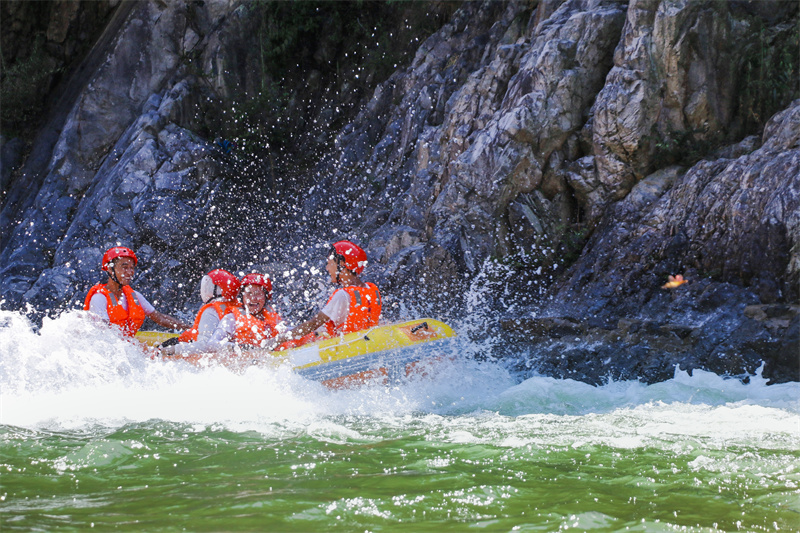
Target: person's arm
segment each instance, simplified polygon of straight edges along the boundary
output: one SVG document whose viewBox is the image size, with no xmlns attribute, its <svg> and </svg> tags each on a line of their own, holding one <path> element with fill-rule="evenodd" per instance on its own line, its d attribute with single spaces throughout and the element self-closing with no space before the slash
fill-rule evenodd
<svg viewBox="0 0 800 533">
<path fill-rule="evenodd" d="M 137 300 L 139 304 L 143 309 L 147 317 L 151 318 L 156 324 L 169 328 L 185 330 L 194 326 L 192 324 L 188 324 L 172 316 L 156 311 L 153 305 L 138 291 L 134 291 L 134 296 Z"/>
<path fill-rule="evenodd" d="M 170 346 L 161 348 L 162 353 L 167 354 L 180 354 L 210 352 L 215 352 L 234 346 L 232 341 L 235 334 L 236 325 L 234 316 L 230 314 L 222 318 L 213 332 L 209 336 L 190 343 L 180 343 Z"/>
<path fill-rule="evenodd" d="M 337 325 L 345 321 L 349 312 L 349 296 L 344 290 L 336 290 L 329 301 L 316 316 L 300 324 L 291 330 L 275 337 L 275 346 L 285 341 L 299 339 L 323 326 L 331 320 Z"/>
<path fill-rule="evenodd" d="M 339 325 L 345 321 L 349 312 L 349 303 L 350 299 L 348 293 L 343 290 L 337 290 L 316 316 L 302 323 L 286 334 L 282 341 L 298 339 L 316 330 L 331 321 L 336 325 Z"/>
<path fill-rule="evenodd" d="M 154 310 L 147 316 L 157 324 L 172 329 L 178 329 L 185 330 L 191 328 L 193 324 L 188 324 L 174 317 Z"/>
<path fill-rule="evenodd" d="M 109 318 L 107 308 L 107 299 L 103 294 L 97 293 L 92 296 L 90 301 L 90 305 L 89 312 L 96 317 L 105 321 L 108 322 Z"/>
<path fill-rule="evenodd" d="M 275 337 L 276 344 L 289 340 L 299 339 L 308 334 L 316 330 L 331 320 L 327 315 L 320 311 L 316 316 L 302 323 L 293 329 Z"/>
</svg>

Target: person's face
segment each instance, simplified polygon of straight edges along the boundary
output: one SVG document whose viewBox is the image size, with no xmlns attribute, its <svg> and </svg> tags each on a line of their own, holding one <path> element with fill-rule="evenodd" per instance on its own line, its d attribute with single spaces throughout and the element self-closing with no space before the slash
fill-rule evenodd
<svg viewBox="0 0 800 533">
<path fill-rule="evenodd" d="M 114 262 L 113 269 L 121 285 L 128 285 L 132 280 L 135 274 L 135 263 L 133 259 L 129 257 L 120 257 Z"/>
<path fill-rule="evenodd" d="M 264 288 L 258 285 L 247 285 L 242 292 L 242 301 L 245 306 L 248 313 L 253 314 L 257 314 L 262 311 L 266 303 L 266 296 Z"/>
<path fill-rule="evenodd" d="M 337 263 L 333 256 L 329 256 L 327 261 L 326 268 L 330 276 L 331 283 L 337 283 L 338 264 Z"/>
</svg>

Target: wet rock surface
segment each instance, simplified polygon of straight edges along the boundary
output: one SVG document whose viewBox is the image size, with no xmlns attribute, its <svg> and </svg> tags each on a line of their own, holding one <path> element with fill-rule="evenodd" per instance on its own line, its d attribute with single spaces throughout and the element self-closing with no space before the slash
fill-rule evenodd
<svg viewBox="0 0 800 533">
<path fill-rule="evenodd" d="M 501 327 L 511 344 L 511 352 L 526 352 L 530 356 L 516 366 L 519 370 L 601 384 L 613 380 L 637 379 L 649 384 L 671 378 L 677 368 L 690 372 L 699 369 L 742 378 L 759 372 L 773 383 L 799 380 L 797 347 L 800 322 L 800 306 L 783 304 L 757 304 L 758 298 L 753 294 L 728 284 L 702 282 L 691 288 L 679 288 L 663 306 L 663 312 L 654 316 L 622 318 L 616 321 L 578 320 L 569 317 L 507 318 L 501 321 Z M 495 357 L 506 357 L 508 347 L 496 347 Z"/>
<path fill-rule="evenodd" d="M 257 269 L 273 275 L 284 315 L 304 314 L 328 288 L 321 276 L 320 246 L 346 236 L 364 245 L 372 261 L 366 275 L 382 287 L 388 318 L 431 313 L 454 322 L 479 313 L 487 334 L 503 338 L 488 355 L 503 356 L 514 368 L 599 383 L 607 379 L 667 380 L 677 366 L 742 377 L 760 368 L 774 382 L 800 379 L 797 308 L 800 267 L 800 96 L 796 73 L 798 10 L 795 2 L 547 0 L 539 2 L 465 2 L 384 80 L 373 80 L 366 98 L 340 77 L 329 88 L 319 69 L 308 73 L 308 85 L 326 96 L 301 109 L 296 100 L 283 101 L 307 127 L 301 144 L 321 150 L 304 156 L 314 164 L 289 180 L 280 174 L 294 164 L 277 150 L 258 160 L 214 130 L 219 116 L 276 83 L 255 44 L 262 22 L 249 2 L 104 3 L 85 13 L 73 3 L 54 3 L 47 27 L 36 28 L 22 7 L 11 19 L 15 32 L 43 31 L 63 57 L 78 57 L 51 98 L 60 103 L 26 151 L 3 131 L 2 182 L 7 191 L 0 219 L 0 292 L 3 308 L 22 309 L 28 303 L 47 313 L 78 307 L 88 287 L 98 281 L 101 251 L 117 242 L 135 248 L 141 260 L 137 286 L 161 309 L 190 317 L 197 308 L 196 283 L 210 268 Z M 78 28 L 106 24 L 90 50 L 77 54 Z M 753 72 L 779 65 L 795 71 L 776 73 L 772 81 L 754 81 Z M 306 55 L 328 62 L 337 53 L 323 43 Z M 670 290 L 660 288 L 672 274 L 683 274 L 689 283 Z"/>
</svg>

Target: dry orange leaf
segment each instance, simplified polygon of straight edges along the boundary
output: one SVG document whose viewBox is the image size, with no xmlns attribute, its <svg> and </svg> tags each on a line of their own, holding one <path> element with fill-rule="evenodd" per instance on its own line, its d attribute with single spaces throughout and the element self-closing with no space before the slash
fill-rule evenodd
<svg viewBox="0 0 800 533">
<path fill-rule="evenodd" d="M 672 289 L 677 287 L 687 282 L 680 273 L 674 276 L 669 274 L 668 278 L 668 282 L 662 286 L 662 289 Z"/>
</svg>

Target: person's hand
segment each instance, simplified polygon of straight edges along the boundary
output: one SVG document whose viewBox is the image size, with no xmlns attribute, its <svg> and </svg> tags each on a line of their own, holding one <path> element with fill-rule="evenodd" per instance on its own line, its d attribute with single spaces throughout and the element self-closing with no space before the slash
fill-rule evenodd
<svg viewBox="0 0 800 533">
<path fill-rule="evenodd" d="M 160 354 L 161 355 L 174 355 L 175 353 L 175 345 L 166 346 L 162 346 L 160 345 L 157 347 Z"/>
<path fill-rule="evenodd" d="M 142 343 L 141 347 L 145 354 L 149 359 L 154 360 L 160 355 L 159 350 L 157 345 L 150 346 L 146 344 Z"/>
<path fill-rule="evenodd" d="M 271 339 L 266 339 L 261 342 L 259 347 L 272 352 L 279 343 L 278 339 L 279 335 Z"/>
</svg>

